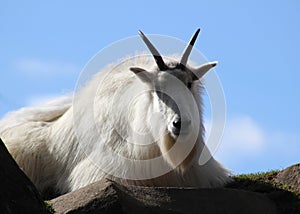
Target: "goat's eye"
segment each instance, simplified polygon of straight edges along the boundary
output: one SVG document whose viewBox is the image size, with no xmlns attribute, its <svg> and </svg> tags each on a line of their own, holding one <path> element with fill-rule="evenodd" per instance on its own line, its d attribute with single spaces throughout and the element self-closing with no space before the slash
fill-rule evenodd
<svg viewBox="0 0 300 214">
<path fill-rule="evenodd" d="M 187 86 L 190 90 L 192 86 L 192 82 L 188 82 L 187 85 Z"/>
</svg>

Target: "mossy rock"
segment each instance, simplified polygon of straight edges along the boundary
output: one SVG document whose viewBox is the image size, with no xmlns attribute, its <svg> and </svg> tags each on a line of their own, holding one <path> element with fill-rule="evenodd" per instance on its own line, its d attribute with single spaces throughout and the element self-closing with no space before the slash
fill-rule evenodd
<svg viewBox="0 0 300 214">
<path fill-rule="evenodd" d="M 285 214 L 300 214 L 300 194 L 297 188 L 292 186 L 287 183 L 278 181 L 278 177 L 282 175 L 283 170 L 281 171 L 277 170 L 273 170 L 273 171 L 257 173 L 245 174 L 238 175 L 233 177 L 234 181 L 226 186 L 232 188 L 246 190 L 248 191 L 261 193 L 266 195 L 270 199 L 275 202 L 278 208 L 280 213 Z M 299 173 L 297 178 L 299 180 Z"/>
</svg>

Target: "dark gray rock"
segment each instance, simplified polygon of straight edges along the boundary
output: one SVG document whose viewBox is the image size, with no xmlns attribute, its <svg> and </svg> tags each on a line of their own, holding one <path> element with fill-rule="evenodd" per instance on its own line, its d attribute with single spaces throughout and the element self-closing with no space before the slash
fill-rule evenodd
<svg viewBox="0 0 300 214">
<path fill-rule="evenodd" d="M 150 213 L 199 213 L 206 214 L 228 213 L 232 214 L 239 213 L 253 213 L 257 214 L 261 213 L 265 214 L 269 213 L 272 214 L 277 213 L 277 209 L 274 203 L 262 194 L 245 191 L 226 188 L 218 189 L 182 188 L 176 188 L 168 187 L 164 188 L 158 187 L 147 187 L 125 186 L 106 180 L 100 181 L 78 190 L 54 199 L 50 202 L 57 213 L 141 213 L 145 214 Z"/>
<path fill-rule="evenodd" d="M 1 139 L 0 140 L 0 213 L 5 214 L 22 213 L 26 214 L 27 213 L 47 213 L 44 203 L 37 190 L 33 184 L 18 166 L 17 164 L 9 153 Z"/>
<path fill-rule="evenodd" d="M 100 181 L 89 185 L 85 187 L 67 194 L 61 196 L 54 199 L 50 201 L 50 203 L 55 211 L 55 213 L 88 213 L 92 214 L 97 213 L 123 213 L 121 205 L 119 201 L 119 198 L 117 193 L 111 182 L 104 180 L 105 181 Z"/>
<path fill-rule="evenodd" d="M 283 170 L 278 173 L 275 180 L 276 182 L 286 186 L 291 189 L 295 192 L 300 192 L 300 164 L 295 164 Z"/>
</svg>

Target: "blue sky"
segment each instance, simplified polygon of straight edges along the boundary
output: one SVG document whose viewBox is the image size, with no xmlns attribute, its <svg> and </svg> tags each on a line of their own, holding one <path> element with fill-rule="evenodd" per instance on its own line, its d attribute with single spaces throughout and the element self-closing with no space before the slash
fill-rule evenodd
<svg viewBox="0 0 300 214">
<path fill-rule="evenodd" d="M 1 83 L 0 88 L 0 117 L 9 111 L 66 93 L 74 89 L 80 71 L 92 56 L 103 48 L 116 41 L 137 34 L 137 30 L 141 29 L 146 33 L 168 35 L 187 41 L 196 28 L 200 27 L 201 31 L 196 47 L 210 60 L 218 60 L 219 64 L 216 69 L 224 88 L 227 106 L 227 121 L 224 137 L 216 156 L 222 163 L 237 173 L 260 171 L 271 169 L 280 169 L 300 161 L 300 83 L 300 70 L 298 65 L 300 45 L 299 38 L 300 2 L 295 0 L 281 1 L 277 0 L 267 1 L 182 1 L 177 3 L 173 1 L 87 1 L 83 2 L 67 1 L 28 1 L 23 2 L 11 1 L 1 1 L 0 6 L 1 45 L 0 54 Z"/>
</svg>

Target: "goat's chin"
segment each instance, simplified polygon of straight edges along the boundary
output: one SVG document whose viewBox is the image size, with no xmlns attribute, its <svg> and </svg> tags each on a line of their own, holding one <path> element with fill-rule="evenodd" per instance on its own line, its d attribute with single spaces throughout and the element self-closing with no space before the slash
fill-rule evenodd
<svg viewBox="0 0 300 214">
<path fill-rule="evenodd" d="M 176 135 L 175 137 L 170 133 L 166 133 L 168 134 L 165 134 L 160 145 L 161 152 L 166 162 L 175 170 L 181 172 L 179 173 L 184 173 L 189 167 L 196 153 L 196 146 L 194 146 L 192 150 L 190 152 L 186 157 L 182 157 L 182 155 L 178 153 L 181 151 L 173 151 L 170 153 L 169 151 L 175 144 L 178 137 Z"/>
<path fill-rule="evenodd" d="M 173 146 L 174 144 L 177 140 L 178 139 L 178 135 L 177 135 L 173 133 L 168 132 L 170 133 L 167 134 L 169 138 L 171 138 L 174 143 L 173 142 Z"/>
</svg>

